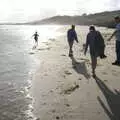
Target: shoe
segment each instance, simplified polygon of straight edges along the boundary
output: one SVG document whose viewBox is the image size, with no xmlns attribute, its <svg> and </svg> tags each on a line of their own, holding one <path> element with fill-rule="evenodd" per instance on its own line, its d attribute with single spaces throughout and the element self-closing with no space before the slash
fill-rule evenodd
<svg viewBox="0 0 120 120">
<path fill-rule="evenodd" d="M 120 66 L 120 62 L 116 61 L 111 64 L 114 65 Z"/>
<path fill-rule="evenodd" d="M 108 56 L 104 55 L 103 54 L 103 58 L 106 58 Z"/>
<path fill-rule="evenodd" d="M 73 54 L 69 54 L 69 57 L 73 57 Z"/>
<path fill-rule="evenodd" d="M 73 51 L 70 51 L 69 53 L 69 57 L 72 57 L 73 55 Z"/>
<path fill-rule="evenodd" d="M 104 55 L 101 55 L 100 58 L 102 59 L 104 59 L 108 56 Z"/>
<path fill-rule="evenodd" d="M 94 77 L 92 78 L 96 78 L 96 74 L 91 75 Z"/>
<path fill-rule="evenodd" d="M 95 78 L 96 78 L 96 76 L 95 71 L 92 71 L 92 77 Z"/>
</svg>

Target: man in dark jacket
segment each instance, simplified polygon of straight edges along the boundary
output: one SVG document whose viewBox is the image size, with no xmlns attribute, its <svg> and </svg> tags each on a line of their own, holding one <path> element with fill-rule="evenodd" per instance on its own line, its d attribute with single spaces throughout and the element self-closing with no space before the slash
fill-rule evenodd
<svg viewBox="0 0 120 120">
<path fill-rule="evenodd" d="M 99 31 L 96 31 L 94 26 L 90 26 L 89 31 L 90 31 L 87 35 L 86 43 L 85 48 L 84 54 L 86 55 L 86 53 L 89 45 L 90 51 L 91 61 L 92 65 L 92 69 L 93 77 L 95 77 L 96 76 L 95 71 L 97 64 L 97 57 L 105 58 L 106 56 L 104 54 L 104 47 L 105 49 L 104 38 L 103 40 L 102 36 Z"/>
<path fill-rule="evenodd" d="M 75 30 L 75 25 L 72 25 L 72 28 L 68 30 L 67 34 L 67 38 L 69 46 L 69 55 L 70 57 L 73 56 L 73 51 L 72 49 L 73 45 L 75 39 L 78 44 L 78 41 L 77 34 Z"/>
</svg>

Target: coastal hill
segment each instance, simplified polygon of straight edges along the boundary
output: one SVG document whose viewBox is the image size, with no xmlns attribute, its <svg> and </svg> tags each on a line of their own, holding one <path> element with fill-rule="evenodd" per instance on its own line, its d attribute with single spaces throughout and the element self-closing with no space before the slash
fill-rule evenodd
<svg viewBox="0 0 120 120">
<path fill-rule="evenodd" d="M 92 25 L 102 26 L 109 27 L 113 27 L 115 26 L 114 19 L 115 16 L 119 16 L 120 14 L 120 10 L 116 10 L 118 11 L 108 11 L 99 13 L 91 14 L 88 15 L 84 14 L 80 16 L 56 16 L 48 18 L 41 20 L 34 21 L 26 23 L 27 24 L 35 25 L 48 24 L 52 24 L 65 25 L 69 25 L 73 24 L 80 25 L 90 25 L 94 24 Z"/>
</svg>

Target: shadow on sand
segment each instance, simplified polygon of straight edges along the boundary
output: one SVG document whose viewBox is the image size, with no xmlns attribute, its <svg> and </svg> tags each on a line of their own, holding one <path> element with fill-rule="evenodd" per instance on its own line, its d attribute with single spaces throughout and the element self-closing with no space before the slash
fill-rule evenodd
<svg viewBox="0 0 120 120">
<path fill-rule="evenodd" d="M 72 61 L 73 69 L 79 74 L 85 75 L 83 76 L 88 79 L 90 78 L 90 74 L 89 76 L 85 63 L 86 62 L 77 62 L 75 58 L 74 57 L 73 55 L 72 57 L 70 57 Z"/>
<path fill-rule="evenodd" d="M 110 120 L 120 120 L 120 92 L 118 92 L 115 88 L 115 91 L 114 92 L 109 89 L 102 80 L 100 80 L 97 76 L 95 79 L 97 84 L 104 95 L 109 106 L 110 110 L 106 107 L 105 103 L 102 101 L 100 97 L 97 98 L 99 102 L 108 116 L 109 116 Z"/>
</svg>

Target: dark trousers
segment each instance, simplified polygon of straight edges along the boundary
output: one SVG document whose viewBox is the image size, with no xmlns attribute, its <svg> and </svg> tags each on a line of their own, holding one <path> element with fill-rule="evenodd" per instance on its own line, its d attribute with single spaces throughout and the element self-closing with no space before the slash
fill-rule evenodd
<svg viewBox="0 0 120 120">
<path fill-rule="evenodd" d="M 117 60 L 115 61 L 120 62 L 120 41 L 116 41 L 116 54 Z"/>
<path fill-rule="evenodd" d="M 69 45 L 69 54 L 72 54 L 73 52 L 72 48 L 73 46 L 74 41 L 68 41 Z"/>
</svg>

